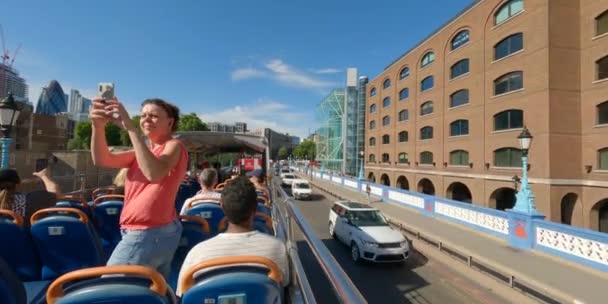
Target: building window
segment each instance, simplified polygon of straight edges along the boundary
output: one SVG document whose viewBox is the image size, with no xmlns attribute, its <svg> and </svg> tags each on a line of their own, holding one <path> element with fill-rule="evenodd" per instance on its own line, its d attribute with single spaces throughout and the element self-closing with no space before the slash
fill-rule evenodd
<svg viewBox="0 0 608 304">
<path fill-rule="evenodd" d="M 383 108 L 390 106 L 391 101 L 390 98 L 391 97 L 385 97 L 383 100 Z"/>
<path fill-rule="evenodd" d="M 398 154 L 398 160 L 400 164 L 407 163 L 408 163 L 408 154 L 404 152 L 402 152 Z"/>
<path fill-rule="evenodd" d="M 450 107 L 455 107 L 467 104 L 469 103 L 469 90 L 467 89 L 463 89 L 453 93 L 450 97 Z"/>
<path fill-rule="evenodd" d="M 507 37 L 499 42 L 494 46 L 494 61 L 505 57 L 523 49 L 523 33 L 517 33 Z"/>
<path fill-rule="evenodd" d="M 390 162 L 390 158 L 388 153 L 383 153 L 382 156 L 382 162 L 385 163 Z"/>
<path fill-rule="evenodd" d="M 382 136 L 382 143 L 385 144 L 390 144 L 390 136 L 387 134 L 386 134 Z"/>
<path fill-rule="evenodd" d="M 595 18 L 596 24 L 596 36 L 608 33 L 608 10 L 606 11 L 605 11 L 597 17 Z"/>
<path fill-rule="evenodd" d="M 605 56 L 597 61 L 596 63 L 597 79 L 598 80 L 600 80 L 608 78 L 608 56 Z"/>
<path fill-rule="evenodd" d="M 523 88 L 523 74 L 520 70 L 515 72 L 512 72 L 504 75 L 498 78 L 494 82 L 494 95 L 498 95 L 513 91 L 518 90 Z M 607 64 L 608 66 L 608 59 Z"/>
<path fill-rule="evenodd" d="M 409 96 L 409 89 L 407 88 L 405 88 L 401 90 L 399 94 L 399 100 L 404 100 L 408 98 Z"/>
<path fill-rule="evenodd" d="M 376 160 L 375 161 L 375 156 L 374 154 L 370 154 L 369 157 L 369 162 L 375 162 Z"/>
<path fill-rule="evenodd" d="M 455 63 L 450 69 L 450 78 L 452 79 L 467 73 L 469 72 L 469 59 L 464 59 Z"/>
<path fill-rule="evenodd" d="M 423 92 L 430 89 L 434 87 L 434 77 L 432 76 L 428 76 L 421 81 L 421 91 Z"/>
<path fill-rule="evenodd" d="M 513 110 L 508 110 L 498 113 L 494 115 L 494 130 L 496 131 L 521 128 L 523 127 L 523 111 L 521 110 L 511 109 Z"/>
<path fill-rule="evenodd" d="M 597 105 L 597 123 L 600 124 L 608 124 L 608 101 L 607 101 Z"/>
<path fill-rule="evenodd" d="M 425 67 L 429 65 L 434 62 L 435 57 L 433 52 L 428 52 L 422 57 L 421 62 L 421 67 Z"/>
<path fill-rule="evenodd" d="M 608 170 L 608 148 L 604 148 L 598 151 L 599 165 L 599 169 L 602 170 Z"/>
<path fill-rule="evenodd" d="M 371 137 L 370 139 L 369 137 L 369 144 L 370 146 L 374 146 L 376 145 L 376 141 L 375 137 Z"/>
<path fill-rule="evenodd" d="M 433 137 L 433 127 L 429 126 L 427 126 L 420 129 L 420 136 L 421 140 L 425 140 L 432 139 Z"/>
<path fill-rule="evenodd" d="M 409 118 L 409 113 L 407 109 L 405 109 L 399 112 L 399 118 L 398 118 L 400 122 L 403 121 L 407 121 Z"/>
<path fill-rule="evenodd" d="M 433 153 L 428 151 L 425 151 L 420 153 L 420 163 L 423 164 L 428 164 L 432 165 L 433 163 Z"/>
<path fill-rule="evenodd" d="M 455 165 L 464 166 L 469 165 L 469 154 L 467 151 L 461 150 L 456 150 L 451 152 L 450 153 L 450 157 L 449 164 L 451 165 Z"/>
<path fill-rule="evenodd" d="M 375 96 L 377 92 L 377 91 L 375 87 L 373 87 L 370 91 L 370 97 L 373 96 Z"/>
<path fill-rule="evenodd" d="M 383 83 L 383 89 L 386 89 L 390 87 L 391 86 L 391 82 L 390 79 L 386 79 Z"/>
<path fill-rule="evenodd" d="M 400 80 L 403 79 L 407 78 L 409 75 L 410 74 L 409 67 L 404 67 L 400 72 L 399 78 Z"/>
<path fill-rule="evenodd" d="M 373 121 L 370 121 L 369 129 L 374 129 L 376 128 L 376 124 L 375 120 L 371 120 Z"/>
<path fill-rule="evenodd" d="M 403 131 L 399 132 L 398 136 L 399 138 L 399 142 L 408 142 L 408 132 L 406 131 Z"/>
<path fill-rule="evenodd" d="M 468 135 L 469 133 L 469 122 L 470 121 L 461 119 L 462 120 L 457 120 L 451 123 L 450 124 L 450 136 L 457 136 Z"/>
<path fill-rule="evenodd" d="M 384 116 L 382 120 L 383 127 L 384 126 L 386 126 L 390 124 L 390 117 L 387 115 L 388 116 Z"/>
<path fill-rule="evenodd" d="M 465 44 L 469 41 L 469 31 L 467 30 L 462 30 L 452 39 L 451 44 L 451 50 L 454 50 L 460 47 Z"/>
<path fill-rule="evenodd" d="M 494 151 L 494 166 L 499 167 L 521 167 L 522 165 L 521 159 L 522 155 L 522 150 L 515 148 L 502 148 Z"/>
<path fill-rule="evenodd" d="M 376 112 L 376 104 L 372 104 L 371 106 L 370 104 L 370 113 L 372 113 Z"/>
<path fill-rule="evenodd" d="M 523 10 L 523 0 L 511 0 L 506 3 L 500 7 L 494 16 L 494 24 L 497 25 L 503 22 Z"/>
<path fill-rule="evenodd" d="M 420 107 L 420 115 L 422 116 L 427 115 L 433 113 L 434 109 L 433 108 L 433 102 L 431 101 L 426 101 L 428 102 L 424 102 Z"/>
</svg>

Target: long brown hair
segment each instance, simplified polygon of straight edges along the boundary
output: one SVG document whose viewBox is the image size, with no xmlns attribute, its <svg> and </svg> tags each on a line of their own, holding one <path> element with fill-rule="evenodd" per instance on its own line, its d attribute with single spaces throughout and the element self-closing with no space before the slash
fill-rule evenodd
<svg viewBox="0 0 608 304">
<path fill-rule="evenodd" d="M 0 209 L 11 210 L 13 210 L 14 198 L 15 196 L 16 184 L 11 182 L 2 182 L 4 183 L 0 183 Z"/>
</svg>

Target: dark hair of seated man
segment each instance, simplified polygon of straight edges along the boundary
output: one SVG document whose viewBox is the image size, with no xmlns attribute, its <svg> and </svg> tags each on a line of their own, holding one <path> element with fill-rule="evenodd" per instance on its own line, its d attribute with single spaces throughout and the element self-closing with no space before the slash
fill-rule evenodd
<svg viewBox="0 0 608 304">
<path fill-rule="evenodd" d="M 257 207 L 257 194 L 255 190 L 255 186 L 251 183 L 247 177 L 242 176 L 236 178 L 224 187 L 220 201 L 221 206 L 229 223 L 226 232 L 229 233 L 236 233 L 245 232 L 253 230 L 253 219 L 254 219 Z"/>
</svg>

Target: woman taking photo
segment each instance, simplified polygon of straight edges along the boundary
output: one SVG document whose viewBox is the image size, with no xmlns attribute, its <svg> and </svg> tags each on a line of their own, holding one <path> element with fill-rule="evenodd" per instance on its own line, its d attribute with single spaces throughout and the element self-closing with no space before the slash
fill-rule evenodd
<svg viewBox="0 0 608 304">
<path fill-rule="evenodd" d="M 116 168 L 127 168 L 124 204 L 120 218 L 122 237 L 106 265 L 142 265 L 156 269 L 168 279 L 170 272 L 170 264 L 180 239 L 182 228 L 177 218 L 174 203 L 179 185 L 186 171 L 188 160 L 187 152 L 183 143 L 171 136 L 176 129 L 179 119 L 179 108 L 161 99 L 147 99 L 142 104 L 139 127 L 148 140 L 148 147 L 122 104 L 117 100 L 106 100 L 98 98 L 93 100 L 93 108 L 90 113 L 93 129 L 91 147 L 92 158 L 96 166 Z M 105 135 L 105 126 L 108 121 L 126 130 L 133 146 L 131 151 L 113 153 L 109 151 Z"/>
</svg>

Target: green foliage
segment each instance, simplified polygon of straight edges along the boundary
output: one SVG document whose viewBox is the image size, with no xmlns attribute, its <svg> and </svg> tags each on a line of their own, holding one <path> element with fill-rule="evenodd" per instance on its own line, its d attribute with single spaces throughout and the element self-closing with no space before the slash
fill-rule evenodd
<svg viewBox="0 0 608 304">
<path fill-rule="evenodd" d="M 90 141 L 85 142 L 85 141 L 77 137 L 74 138 L 69 140 L 67 146 L 68 150 L 74 150 L 89 149 L 89 145 Z"/>
<path fill-rule="evenodd" d="M 82 121 L 77 123 L 75 127 L 74 134 L 75 138 L 77 138 L 83 141 L 90 143 L 90 142 L 92 135 L 92 125 L 90 121 Z"/>
<path fill-rule="evenodd" d="M 296 158 L 303 159 L 314 160 L 316 156 L 316 146 L 314 142 L 306 140 L 296 146 L 293 153 Z"/>
<path fill-rule="evenodd" d="M 208 131 L 207 125 L 201 121 L 201 120 L 195 113 L 191 113 L 189 114 L 181 115 L 178 127 L 178 131 Z"/>
<path fill-rule="evenodd" d="M 109 146 L 118 146 L 122 145 L 121 136 L 121 128 L 113 124 L 107 124 L 105 127 L 105 134 L 107 142 Z"/>
<path fill-rule="evenodd" d="M 286 159 L 289 154 L 287 147 L 283 146 L 278 150 L 278 155 L 279 159 Z"/>
</svg>

